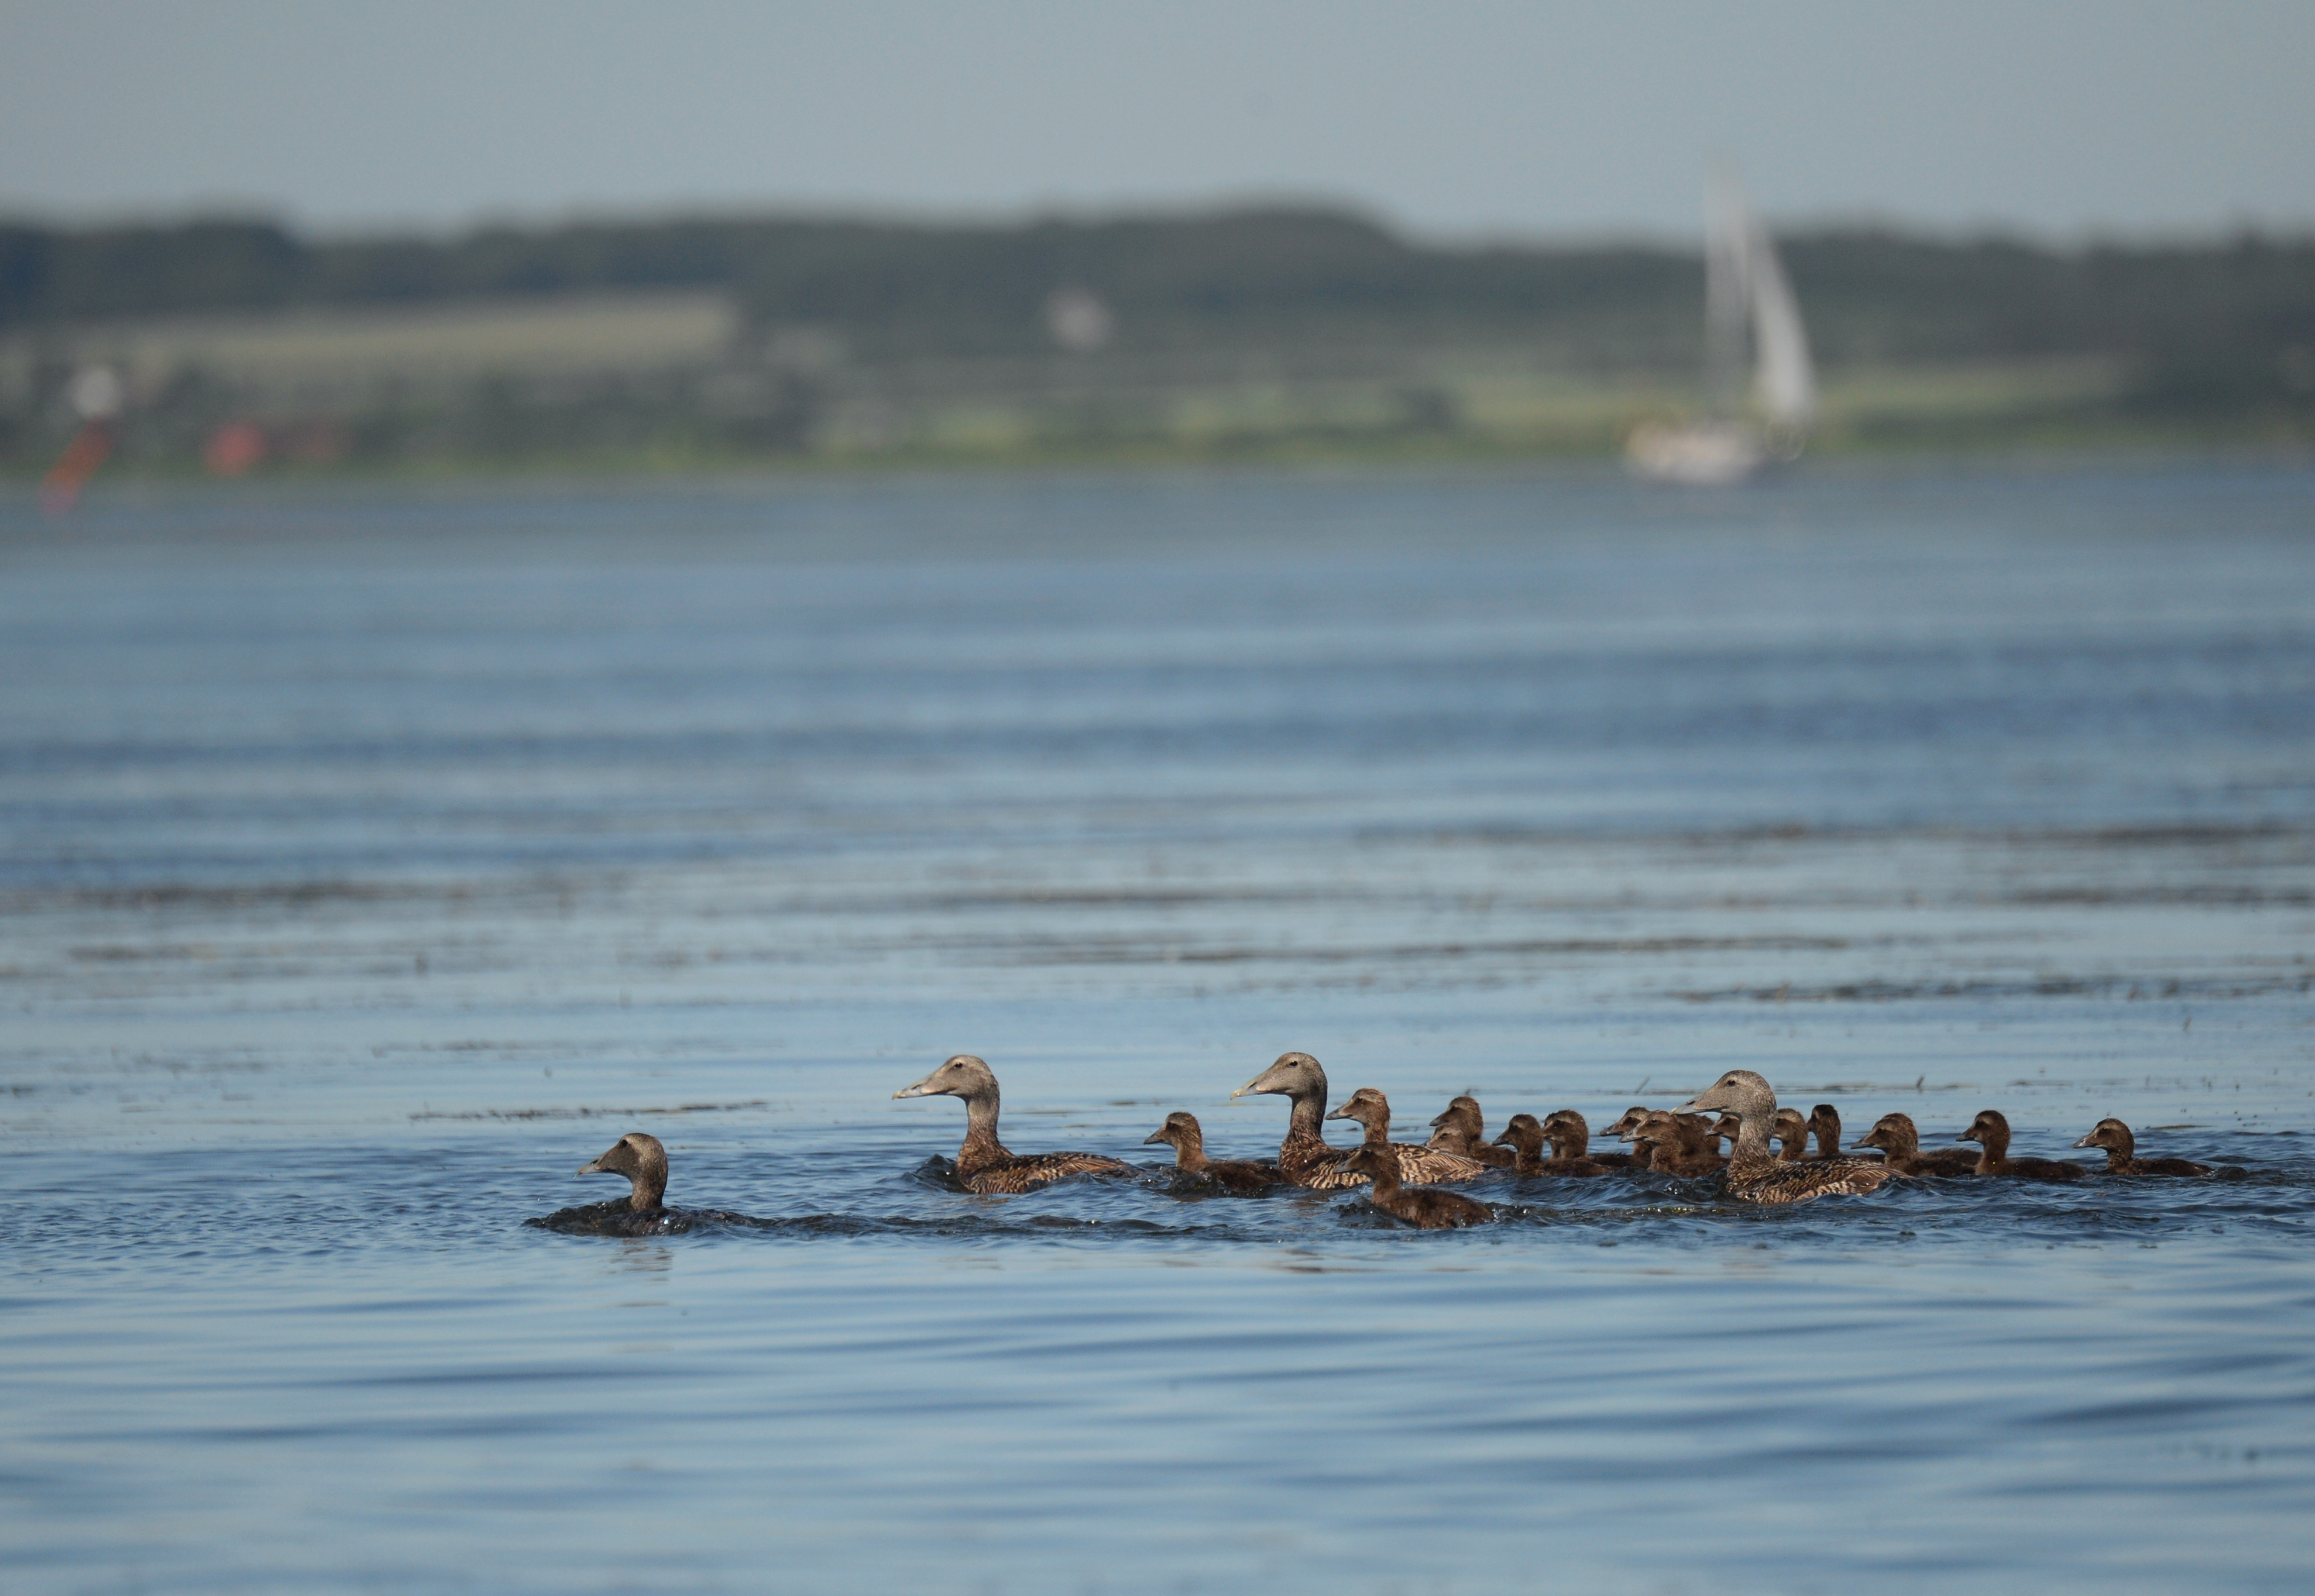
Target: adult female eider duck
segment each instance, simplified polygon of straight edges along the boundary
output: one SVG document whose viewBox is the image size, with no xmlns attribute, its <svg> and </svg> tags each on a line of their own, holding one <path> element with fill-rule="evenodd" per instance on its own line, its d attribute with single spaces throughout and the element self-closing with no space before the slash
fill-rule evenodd
<svg viewBox="0 0 2315 1596">
<path fill-rule="evenodd" d="M 1468 1181 L 1485 1174 L 1489 1166 L 1476 1159 L 1436 1148 L 1388 1141 L 1390 1111 L 1386 1095 L 1378 1089 L 1362 1086 L 1326 1119 L 1348 1119 L 1359 1122 L 1364 1130 L 1363 1145 L 1388 1147 L 1397 1157 L 1400 1178 L 1425 1184 Z"/>
<path fill-rule="evenodd" d="M 2116 1118 L 2103 1119 L 2076 1144 L 2076 1148 L 2095 1148 L 2106 1149 L 2108 1157 L 2102 1173 L 2112 1175 L 2172 1176 L 2204 1176 L 2213 1173 L 2211 1166 L 2181 1158 L 2141 1159 L 2134 1156 L 2134 1138 L 2130 1127 Z"/>
<path fill-rule="evenodd" d="M 1691 1111 L 1716 1110 L 1734 1114 L 1739 1122 L 1736 1142 L 1726 1169 L 1728 1194 L 1740 1201 L 1760 1203 L 1792 1203 L 1835 1193 L 1864 1193 L 1876 1190 L 1895 1173 L 1880 1161 L 1865 1159 L 1820 1159 L 1780 1162 L 1769 1152 L 1768 1141 L 1778 1107 L 1769 1082 L 1753 1071 L 1731 1070 L 1684 1107 Z"/>
<path fill-rule="evenodd" d="M 1203 1150 L 1202 1128 L 1196 1118 L 1188 1113 L 1170 1113 L 1162 1126 L 1145 1139 L 1145 1144 L 1170 1143 L 1175 1150 L 1178 1169 L 1235 1193 L 1258 1193 L 1282 1183 L 1283 1177 L 1277 1166 L 1249 1161 L 1217 1161 L 1208 1158 Z"/>
<path fill-rule="evenodd" d="M 526 1225 L 565 1233 L 625 1236 L 662 1235 L 686 1230 L 703 1221 L 746 1221 L 746 1217 L 716 1210 L 681 1210 L 664 1205 L 669 1167 L 666 1151 L 658 1138 L 636 1131 L 624 1136 L 607 1151 L 577 1169 L 577 1175 L 614 1174 L 628 1177 L 631 1190 L 625 1199 L 565 1209 L 525 1221 Z"/>
<path fill-rule="evenodd" d="M 1131 1166 L 1113 1157 L 1080 1151 L 1016 1156 L 998 1140 L 999 1092 L 998 1081 L 985 1061 L 974 1055 L 955 1055 L 919 1082 L 894 1093 L 895 1099 L 949 1095 L 964 1100 L 968 1116 L 966 1135 L 956 1160 L 955 1175 L 967 1189 L 979 1193 L 1016 1193 L 1075 1175 L 1131 1175 L 1136 1173 Z"/>
<path fill-rule="evenodd" d="M 1401 1183 L 1401 1161 L 1391 1144 L 1367 1141 L 1341 1161 L 1344 1170 L 1367 1177 L 1372 1183 L 1369 1196 L 1375 1209 L 1406 1223 L 1424 1228 L 1458 1228 L 1488 1222 L 1495 1217 L 1488 1206 L 1461 1194 L 1433 1187 L 1404 1187 Z"/>
<path fill-rule="evenodd" d="M 1979 1175 L 2036 1181 L 2071 1181 L 2084 1178 L 2085 1167 L 2073 1162 L 2033 1158 L 2010 1159 L 2007 1151 L 2011 1137 L 2010 1128 L 2000 1112 L 1988 1109 L 1976 1115 L 1971 1125 L 1955 1139 L 1978 1142 L 1982 1148 L 1971 1172 Z"/>
<path fill-rule="evenodd" d="M 1473 1096 L 1463 1095 L 1454 1097 L 1445 1110 L 1430 1122 L 1434 1130 L 1425 1146 L 1471 1158 L 1492 1166 L 1512 1166 L 1517 1162 L 1517 1153 L 1485 1137 L 1483 1113 Z"/>
<path fill-rule="evenodd" d="M 1965 1176 L 1973 1174 L 1976 1156 L 1954 1148 L 1940 1148 L 1925 1154 L 1919 1147 L 1916 1123 L 1905 1113 L 1898 1113 L 1883 1115 L 1857 1144 L 1861 1148 L 1878 1148 L 1885 1154 L 1885 1162 L 1897 1174 L 1911 1176 L 1932 1175 Z"/>
<path fill-rule="evenodd" d="M 1280 1095 L 1288 1096 L 1291 1104 L 1289 1126 L 1280 1149 L 1277 1165 L 1285 1179 L 1294 1185 L 1315 1189 L 1340 1189 L 1365 1184 L 1367 1176 L 1340 1167 L 1343 1151 L 1324 1140 L 1323 1126 L 1329 1086 L 1323 1068 L 1314 1056 L 1291 1051 L 1280 1056 L 1265 1071 L 1231 1094 L 1232 1100 L 1249 1095 Z"/>
<path fill-rule="evenodd" d="M 1588 1177 L 1610 1174 L 1609 1168 L 1584 1157 L 1586 1137 L 1579 1116 L 1568 1111 L 1557 1111 L 1542 1122 L 1527 1113 L 1515 1114 L 1495 1142 L 1515 1149 L 1515 1172 L 1521 1176 L 1558 1176 Z M 1547 1160 L 1541 1154 L 1547 1140 L 1553 1146 L 1553 1156 Z"/>
</svg>

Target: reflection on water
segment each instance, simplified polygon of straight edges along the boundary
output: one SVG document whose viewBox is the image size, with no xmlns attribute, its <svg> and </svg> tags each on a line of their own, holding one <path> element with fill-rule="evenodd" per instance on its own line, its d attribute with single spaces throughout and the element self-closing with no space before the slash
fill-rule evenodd
<svg viewBox="0 0 2315 1596">
<path fill-rule="evenodd" d="M 2031 1579 L 2044 1588 L 2293 1590 L 2313 1553 L 2315 1072 L 2315 480 L 2300 472 L 2178 472 L 1791 482 L 1727 499 L 1666 498 L 1589 480 L 1231 477 L 102 506 L 67 545 L 30 519 L 0 521 L 0 963 L 11 1162 L 0 1464 L 13 1589 L 751 1590 L 1126 1591 L 1829 1588 Z M 2239 1181 L 1920 1182 L 1784 1211 L 1732 1209 L 1709 1181 L 1479 1182 L 1500 1223 L 1417 1235 L 1345 1196 L 1199 1197 L 1141 1144 L 1172 1108 L 1196 1112 L 1216 1157 L 1273 1149 L 1285 1105 L 1226 1095 L 1289 1046 L 1391 1096 L 1402 1137 L 1466 1089 L 1489 1114 L 1668 1104 L 1740 1065 L 1863 1129 L 1901 1108 L 1933 1146 L 2000 1105 L 2023 1154 L 2059 1157 L 2102 1115 L 2129 1120 L 2144 1151 L 2242 1166 Z M 1086 1147 L 1147 1166 L 1144 1178 L 973 1198 L 941 1178 L 962 1113 L 889 1095 L 960 1048 L 991 1060 L 1016 1151 Z M 562 1236 L 521 1222 L 609 1194 L 569 1172 L 627 1128 L 667 1143 L 672 1202 L 709 1216 L 679 1235 Z"/>
</svg>

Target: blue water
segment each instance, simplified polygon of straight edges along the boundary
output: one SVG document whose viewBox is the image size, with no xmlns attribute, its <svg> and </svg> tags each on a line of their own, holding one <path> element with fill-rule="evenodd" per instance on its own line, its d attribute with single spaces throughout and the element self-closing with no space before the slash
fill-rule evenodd
<svg viewBox="0 0 2315 1596">
<path fill-rule="evenodd" d="M 1344 474 L 116 495 L 64 523 L 0 510 L 0 1108 L 14 1194 L 0 1216 L 0 1537 L 12 1591 L 1428 1592 L 1948 1589 L 2298 1591 L 2315 1540 L 2315 472 L 2186 466 L 1801 475 L 1738 494 L 1663 494 L 1602 476 Z M 1925 1184 L 1783 1211 L 1732 1209 L 1710 1182 L 1479 1183 L 1499 1222 L 1451 1235 L 1398 1229 L 1354 1196 L 1198 1201 L 1140 1143 L 1171 1109 L 1197 1113 L 1218 1157 L 1273 1149 L 1285 1104 L 1227 1095 L 1289 1047 L 1391 1097 L 1405 1138 L 1467 1088 L 1489 1115 L 1672 1103 L 1739 1065 L 1863 1128 L 1902 1108 L 1936 1141 L 1996 1105 L 2042 1157 L 2115 1113 L 2151 1151 L 2241 1167 L 2234 1181 Z M 957 1050 L 991 1060 L 1016 1150 L 1087 1147 L 1149 1166 L 1144 1179 L 972 1198 L 927 1168 L 962 1136 L 958 1104 L 890 1097 Z M 631 1129 L 667 1142 L 673 1201 L 749 1217 L 647 1239 L 554 1235 L 521 1221 L 616 1189 L 571 1172 Z"/>
</svg>

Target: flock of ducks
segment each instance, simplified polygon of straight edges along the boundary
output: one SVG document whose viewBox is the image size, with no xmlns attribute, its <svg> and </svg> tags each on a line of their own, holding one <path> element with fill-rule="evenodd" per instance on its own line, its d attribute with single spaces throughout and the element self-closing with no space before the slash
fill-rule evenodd
<svg viewBox="0 0 2315 1596">
<path fill-rule="evenodd" d="M 1778 1105 L 1768 1080 L 1750 1070 L 1732 1069 L 1679 1109 L 1629 1108 L 1608 1130 L 1632 1151 L 1594 1154 L 1582 1113 L 1517 1114 L 1491 1139 L 1477 1101 L 1459 1095 L 1432 1122 L 1432 1135 L 1423 1144 L 1390 1140 L 1390 1105 L 1381 1091 L 1362 1086 L 1330 1113 L 1326 1074 L 1312 1055 L 1289 1051 L 1230 1096 L 1283 1095 L 1291 1104 L 1286 1133 L 1273 1161 L 1215 1161 L 1207 1156 L 1198 1119 L 1175 1111 L 1144 1142 L 1173 1146 L 1179 1176 L 1220 1193 L 1254 1194 L 1285 1186 L 1328 1191 L 1363 1186 L 1374 1210 L 1424 1229 L 1484 1224 L 1495 1216 L 1486 1203 L 1447 1188 L 1503 1168 L 1521 1177 L 1589 1178 L 1650 1172 L 1689 1177 L 1720 1175 L 1732 1200 L 1775 1205 L 1876 1191 L 1891 1180 L 1934 1176 L 2055 1181 L 2088 1179 L 2092 1166 L 2071 1162 L 2009 1157 L 2010 1126 L 1999 1111 L 1982 1111 L 1957 1138 L 1978 1147 L 1920 1151 L 1916 1123 L 1903 1113 L 1883 1115 L 1857 1144 L 1875 1155 L 1842 1151 L 1840 1118 L 1832 1104 L 1817 1104 L 1807 1116 Z M 957 1183 L 974 1193 L 1017 1193 L 1071 1176 L 1140 1176 L 1147 1172 L 1115 1157 L 1087 1152 L 1015 1154 L 998 1140 L 999 1086 L 982 1059 L 961 1053 L 893 1096 L 900 1099 L 946 1095 L 964 1102 L 967 1130 L 953 1170 Z M 632 1132 L 577 1173 L 625 1175 L 632 1184 L 625 1211 L 640 1216 L 661 1212 L 669 1176 L 665 1150 L 655 1137 Z M 2106 1151 L 2106 1175 L 2204 1176 L 2211 1166 L 2177 1158 L 2138 1158 L 2130 1127 L 2108 1117 L 2074 1145 Z M 1328 1120 L 1353 1120 L 1363 1134 L 1350 1150 L 1326 1142 L 1322 1125 Z"/>
</svg>

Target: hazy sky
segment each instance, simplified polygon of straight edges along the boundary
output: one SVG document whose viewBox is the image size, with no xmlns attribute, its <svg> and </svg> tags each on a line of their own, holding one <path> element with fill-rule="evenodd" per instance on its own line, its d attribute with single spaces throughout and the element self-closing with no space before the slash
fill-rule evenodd
<svg viewBox="0 0 2315 1596">
<path fill-rule="evenodd" d="M 1018 0 L 967 4 L 581 4 L 575 0 L 386 0 L 371 4 L 0 0 L 0 210 L 75 217 L 255 208 L 331 230 L 698 206 L 1017 215 L 1042 208 L 1097 211 L 1290 195 L 1349 201 L 1432 234 L 1692 233 L 1707 158 L 1733 155 L 1773 217 L 2001 226 L 2062 236 L 2315 225 L 2315 4 L 2303 0 L 1947 0 L 1581 4 L 1207 2 L 1140 6 Z"/>
</svg>

